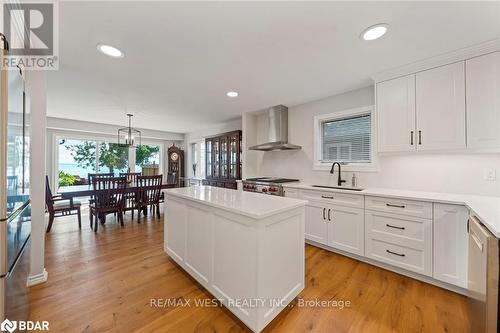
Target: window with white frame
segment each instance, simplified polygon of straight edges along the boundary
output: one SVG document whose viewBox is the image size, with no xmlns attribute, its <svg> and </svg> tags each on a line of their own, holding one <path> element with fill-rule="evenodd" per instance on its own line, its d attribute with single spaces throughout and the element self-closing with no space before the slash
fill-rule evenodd
<svg viewBox="0 0 500 333">
<path fill-rule="evenodd" d="M 323 166 L 330 165 L 334 162 L 340 162 L 351 166 L 366 167 L 373 167 L 373 154 L 374 130 L 372 112 L 371 107 L 343 111 L 315 117 L 315 166 Z"/>
</svg>

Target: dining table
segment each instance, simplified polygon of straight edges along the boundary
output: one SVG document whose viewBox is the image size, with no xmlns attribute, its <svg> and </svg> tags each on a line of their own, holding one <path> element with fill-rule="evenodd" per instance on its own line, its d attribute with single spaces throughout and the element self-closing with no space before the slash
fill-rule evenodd
<svg viewBox="0 0 500 333">
<path fill-rule="evenodd" d="M 58 193 L 62 199 L 71 199 L 79 197 L 85 197 L 90 196 L 94 194 L 94 190 L 92 185 L 75 185 L 71 186 L 63 186 L 58 188 Z M 127 184 L 125 189 L 125 193 L 133 193 L 139 190 L 147 189 L 147 187 L 141 187 L 134 184 Z M 161 187 L 162 189 L 166 189 L 178 187 L 177 183 L 164 183 Z"/>
</svg>

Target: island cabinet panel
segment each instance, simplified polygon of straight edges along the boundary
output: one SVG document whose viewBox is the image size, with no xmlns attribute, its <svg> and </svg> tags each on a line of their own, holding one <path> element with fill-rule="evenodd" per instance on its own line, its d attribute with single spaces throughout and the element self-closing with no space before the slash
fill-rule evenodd
<svg viewBox="0 0 500 333">
<path fill-rule="evenodd" d="M 270 198 L 258 194 L 214 188 L 182 188 L 177 191 L 183 193 L 179 196 L 166 191 L 166 199 L 169 203 L 166 207 L 165 232 L 165 252 L 204 287 L 218 299 L 237 317 L 254 332 L 259 332 L 277 316 L 304 288 L 304 239 L 305 201 L 288 198 Z M 274 207 L 272 213 L 261 214 L 252 215 L 246 210 L 249 200 L 260 208 L 273 199 L 279 207 Z M 221 207 L 222 198 L 232 198 Z M 197 196 L 194 200 L 186 198 L 187 194 Z M 237 204 L 234 200 L 241 200 L 245 203 Z M 200 190 L 207 195 L 199 196 Z M 211 202 L 205 204 L 204 200 Z"/>
<path fill-rule="evenodd" d="M 169 254 L 178 261 L 184 261 L 185 257 L 186 239 L 186 218 L 187 208 L 185 204 L 172 198 L 168 204 L 169 209 L 166 210 L 166 214 L 165 223 L 168 224 L 168 231 L 170 232 L 164 234 L 165 249 L 168 250 Z M 172 223 L 168 222 L 172 221 Z"/>
<path fill-rule="evenodd" d="M 210 210 L 204 209 L 202 205 L 190 205 L 187 211 L 186 227 L 186 248 L 185 263 L 188 268 L 197 278 L 197 280 L 202 280 L 208 282 L 210 273 L 211 259 L 210 253 L 212 240 L 210 236 L 211 230 L 211 219 Z"/>
<path fill-rule="evenodd" d="M 242 299 L 256 293 L 254 280 L 256 257 L 256 251 L 248 251 L 255 245 L 256 231 L 252 226 L 245 223 L 235 215 L 215 214 L 214 218 L 213 233 L 214 242 L 213 251 L 213 278 L 211 281 L 211 286 L 217 293 L 220 298 L 228 300 L 235 299 Z M 255 320 L 254 315 L 247 306 L 233 308 L 248 320 Z"/>
</svg>

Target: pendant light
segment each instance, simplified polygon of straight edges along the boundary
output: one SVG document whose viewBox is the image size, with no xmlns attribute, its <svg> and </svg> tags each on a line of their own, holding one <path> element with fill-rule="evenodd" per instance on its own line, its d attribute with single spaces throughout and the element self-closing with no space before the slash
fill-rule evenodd
<svg viewBox="0 0 500 333">
<path fill-rule="evenodd" d="M 141 132 L 135 128 L 131 127 L 131 118 L 134 116 L 131 114 L 127 114 L 128 120 L 128 127 L 122 128 L 118 130 L 118 142 L 119 144 L 124 143 L 125 145 L 132 146 L 138 146 L 134 143 L 138 142 L 138 145 L 141 145 Z"/>
</svg>

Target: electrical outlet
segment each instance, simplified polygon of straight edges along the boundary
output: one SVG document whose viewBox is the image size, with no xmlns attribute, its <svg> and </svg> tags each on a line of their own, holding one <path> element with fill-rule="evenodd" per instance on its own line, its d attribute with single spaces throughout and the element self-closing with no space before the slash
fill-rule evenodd
<svg viewBox="0 0 500 333">
<path fill-rule="evenodd" d="M 487 168 L 483 169 L 483 176 L 484 180 L 489 181 L 496 181 L 496 169 L 492 168 Z"/>
</svg>

